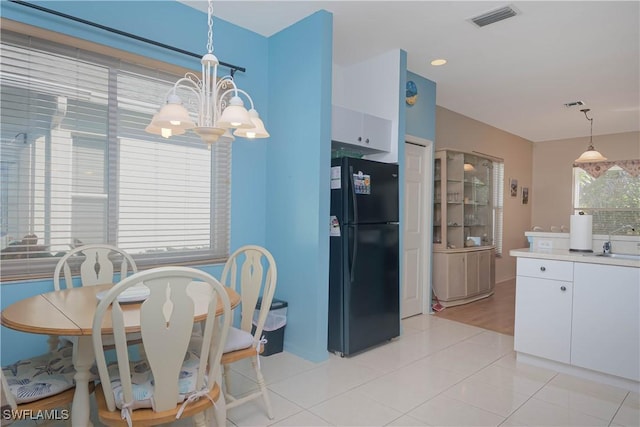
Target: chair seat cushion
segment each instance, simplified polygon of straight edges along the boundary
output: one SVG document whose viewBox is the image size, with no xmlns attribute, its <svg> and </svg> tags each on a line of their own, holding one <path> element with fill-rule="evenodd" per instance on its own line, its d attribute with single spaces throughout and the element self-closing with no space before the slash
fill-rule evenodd
<svg viewBox="0 0 640 427">
<path fill-rule="evenodd" d="M 58 394 L 73 387 L 75 371 L 72 360 L 72 346 L 64 346 L 54 351 L 32 358 L 20 360 L 13 364 L 2 367 L 10 392 L 14 395 L 17 404 L 27 403 Z"/>
<path fill-rule="evenodd" d="M 254 346 L 254 337 L 248 332 L 234 327 L 230 327 L 229 330 L 223 353 L 226 353 L 239 350 L 248 348 Z"/>
<path fill-rule="evenodd" d="M 153 408 L 153 376 L 149 365 L 146 360 L 130 361 L 130 370 L 132 377 L 132 385 L 134 401 L 131 407 L 134 410 L 140 408 Z M 176 401 L 176 404 L 183 402 L 188 395 L 196 390 L 197 373 L 199 364 L 199 357 L 194 353 L 188 351 L 183 362 L 178 382 L 179 386 L 179 395 Z M 114 362 L 107 367 L 109 368 L 115 402 L 117 407 L 121 409 L 124 401 L 122 387 L 118 370 L 118 364 Z"/>
</svg>

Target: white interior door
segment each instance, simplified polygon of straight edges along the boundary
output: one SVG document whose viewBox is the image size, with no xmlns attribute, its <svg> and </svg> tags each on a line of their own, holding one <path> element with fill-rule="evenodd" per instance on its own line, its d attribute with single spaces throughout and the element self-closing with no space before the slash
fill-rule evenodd
<svg viewBox="0 0 640 427">
<path fill-rule="evenodd" d="M 430 202 L 432 189 L 432 142 L 408 137 L 405 146 L 405 202 L 404 213 L 403 278 L 401 298 L 401 317 L 404 318 L 428 311 L 430 290 L 431 266 L 431 256 L 430 245 L 432 206 Z M 417 143 L 409 142 L 415 139 Z"/>
</svg>

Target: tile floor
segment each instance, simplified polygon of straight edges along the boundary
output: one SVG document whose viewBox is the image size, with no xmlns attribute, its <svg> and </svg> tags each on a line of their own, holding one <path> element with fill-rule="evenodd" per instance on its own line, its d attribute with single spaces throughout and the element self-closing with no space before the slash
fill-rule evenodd
<svg viewBox="0 0 640 427">
<path fill-rule="evenodd" d="M 422 315 L 403 320 L 403 335 L 390 343 L 349 358 L 333 356 L 323 363 L 315 364 L 287 353 L 281 353 L 261 358 L 262 369 L 269 387 L 275 416 L 273 420 L 268 419 L 260 399 L 228 411 L 228 426 L 534 426 L 640 426 L 640 398 L 639 394 L 516 362 L 513 350 L 513 337 L 429 315 Z M 257 387 L 247 376 L 250 364 L 238 366 L 231 374 L 236 393 L 241 393 Z M 171 424 L 175 427 L 191 425 L 187 419 Z"/>
</svg>

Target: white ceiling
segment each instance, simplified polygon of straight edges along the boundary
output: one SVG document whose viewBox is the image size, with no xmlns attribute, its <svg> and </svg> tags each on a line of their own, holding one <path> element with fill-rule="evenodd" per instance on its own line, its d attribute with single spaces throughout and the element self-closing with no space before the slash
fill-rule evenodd
<svg viewBox="0 0 640 427">
<path fill-rule="evenodd" d="M 334 40 L 333 47 L 334 64 L 345 65 L 397 48 L 407 51 L 408 70 L 437 83 L 437 105 L 533 141 L 540 141 L 589 136 L 589 123 L 579 108 L 590 108 L 594 135 L 640 131 L 640 1 L 529 1 L 525 2 L 465 1 L 217 1 L 213 4 L 215 16 L 268 37 L 320 9 L 333 13 Z M 517 16 L 480 28 L 468 20 L 473 17 L 510 4 L 521 13 Z M 182 1 L 200 10 L 206 11 L 206 1 Z M 445 58 L 449 63 L 439 68 L 428 64 L 434 58 Z M 585 106 L 568 108 L 563 104 L 579 100 L 585 102 Z"/>
</svg>

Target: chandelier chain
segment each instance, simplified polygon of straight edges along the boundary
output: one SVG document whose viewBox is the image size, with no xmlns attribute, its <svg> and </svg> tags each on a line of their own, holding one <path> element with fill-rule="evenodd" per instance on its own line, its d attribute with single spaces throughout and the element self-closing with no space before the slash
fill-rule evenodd
<svg viewBox="0 0 640 427">
<path fill-rule="evenodd" d="M 213 53 L 213 4 L 212 0 L 208 0 L 208 33 L 207 52 L 209 53 Z"/>
</svg>

